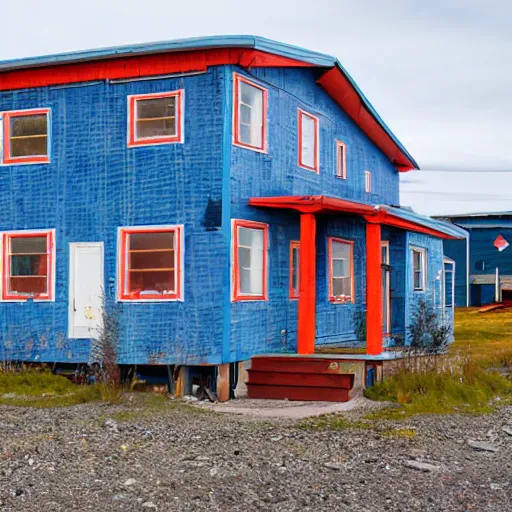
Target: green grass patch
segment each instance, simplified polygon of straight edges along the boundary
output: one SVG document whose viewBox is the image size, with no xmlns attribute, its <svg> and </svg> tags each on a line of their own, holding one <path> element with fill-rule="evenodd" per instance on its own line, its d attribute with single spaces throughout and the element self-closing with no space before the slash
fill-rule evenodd
<svg viewBox="0 0 512 512">
<path fill-rule="evenodd" d="M 488 412 L 492 409 L 489 404 L 491 400 L 497 396 L 508 398 L 512 398 L 512 381 L 498 373 L 487 371 L 479 366 L 473 361 L 468 361 L 461 368 L 450 371 L 436 371 L 416 372 L 409 370 L 402 370 L 365 391 L 365 396 L 370 399 L 380 401 L 390 401 L 401 405 L 401 407 L 388 408 L 368 414 L 367 419 L 399 419 L 417 414 L 441 414 L 458 412 L 475 414 Z"/>
<path fill-rule="evenodd" d="M 74 384 L 65 377 L 53 374 L 49 371 L 39 371 L 26 370 L 19 372 L 8 372 L 0 373 L 0 405 L 25 406 L 42 408 L 55 407 L 65 407 L 95 401 L 114 403 L 121 401 L 122 390 L 118 387 L 99 384 L 92 386 L 79 386 Z"/>
</svg>

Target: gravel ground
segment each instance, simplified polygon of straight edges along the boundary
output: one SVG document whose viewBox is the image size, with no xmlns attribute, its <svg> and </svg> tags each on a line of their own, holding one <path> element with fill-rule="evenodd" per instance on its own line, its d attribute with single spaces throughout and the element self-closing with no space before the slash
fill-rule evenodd
<svg viewBox="0 0 512 512">
<path fill-rule="evenodd" d="M 86 404 L 64 409 L 40 409 L 0 407 L 0 511 L 118 510 L 133 511 L 271 510 L 424 511 L 512 511 L 512 436 L 502 429 L 512 424 L 512 407 L 505 407 L 490 415 L 477 417 L 467 416 L 418 417 L 399 423 L 382 422 L 370 429 L 304 430 L 299 424 L 288 421 L 263 422 L 209 412 L 170 402 L 150 409 L 143 404 L 146 398 L 136 397 L 133 402 L 123 405 Z M 468 441 L 479 441 L 485 444 L 472 446 Z M 478 447 L 497 451 L 480 451 Z M 344 415 L 354 418 L 353 412 Z"/>
</svg>

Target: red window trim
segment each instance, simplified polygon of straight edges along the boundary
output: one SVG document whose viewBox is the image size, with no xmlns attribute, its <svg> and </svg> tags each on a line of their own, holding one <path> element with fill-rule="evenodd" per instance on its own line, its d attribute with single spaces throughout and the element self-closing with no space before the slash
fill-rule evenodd
<svg viewBox="0 0 512 512">
<path fill-rule="evenodd" d="M 117 297 L 118 301 L 137 302 L 162 302 L 183 300 L 183 239 L 183 225 L 167 225 L 161 226 L 121 227 L 118 231 L 118 256 Z M 154 295 L 145 294 L 142 296 L 139 294 L 125 292 L 126 288 L 127 242 L 127 235 L 145 233 L 153 233 L 156 232 L 176 232 L 175 266 L 176 264 L 175 277 L 175 292 L 164 297 L 160 294 Z"/>
<path fill-rule="evenodd" d="M 3 264 L 2 287 L 2 301 L 25 301 L 29 299 L 40 301 L 54 301 L 54 276 L 55 254 L 55 230 L 36 230 L 30 231 L 22 231 L 4 232 L 2 237 L 3 249 Z M 33 296 L 31 295 L 9 294 L 10 263 L 9 252 L 10 240 L 13 238 L 31 238 L 45 236 L 47 240 L 47 293 Z"/>
<path fill-rule="evenodd" d="M 338 139 L 336 142 L 336 177 L 342 179 L 347 179 L 346 154 L 346 144 Z M 343 158 L 340 158 L 340 148 L 343 148 Z"/>
<path fill-rule="evenodd" d="M 319 164 L 319 119 L 315 116 L 299 108 L 298 109 L 298 166 L 305 169 L 312 171 L 318 174 L 320 173 Z M 314 143 L 315 165 L 312 167 L 302 162 L 302 117 L 303 115 L 313 119 L 315 128 Z"/>
<path fill-rule="evenodd" d="M 267 153 L 267 120 L 268 98 L 268 89 L 267 89 L 256 83 L 237 73 L 233 73 L 234 82 L 233 99 L 233 144 L 240 147 L 260 152 Z M 263 93 L 263 98 L 262 115 L 263 119 L 262 128 L 262 141 L 261 146 L 257 146 L 245 143 L 240 140 L 239 125 L 239 85 L 242 82 L 261 90 Z"/>
<path fill-rule="evenodd" d="M 233 221 L 233 231 L 232 256 L 233 266 L 232 297 L 233 302 L 242 301 L 268 301 L 268 224 L 259 222 L 241 220 L 237 219 Z M 263 293 L 259 295 L 249 295 L 241 293 L 239 289 L 240 285 L 240 279 L 238 261 L 238 227 L 254 229 L 259 229 L 263 231 L 263 285 L 262 287 Z"/>
<path fill-rule="evenodd" d="M 183 103 L 184 89 L 160 93 L 132 95 L 128 95 L 128 147 L 134 147 L 156 145 L 174 143 L 183 143 Z M 176 97 L 176 106 L 177 130 L 175 136 L 147 138 L 136 139 L 135 135 L 136 131 L 135 123 L 136 124 L 135 116 L 136 108 L 136 102 L 139 100 L 165 98 Z"/>
<path fill-rule="evenodd" d="M 293 288 L 293 252 L 296 248 L 299 252 L 298 267 L 297 265 L 296 271 L 300 280 L 300 241 L 290 240 L 289 259 L 289 298 L 293 300 L 294 299 L 299 299 L 300 281 L 297 283 L 298 289 L 296 293 Z"/>
<path fill-rule="evenodd" d="M 329 300 L 331 303 L 338 304 L 355 303 L 355 286 L 354 263 L 354 241 L 336 237 L 328 237 L 328 288 Z M 350 245 L 350 264 L 351 286 L 351 300 L 343 302 L 337 301 L 335 296 L 333 294 L 333 287 L 332 283 L 333 273 L 332 244 L 334 242 L 338 242 Z"/>
<path fill-rule="evenodd" d="M 2 164 L 6 165 L 21 164 L 27 164 L 50 163 L 50 145 L 51 141 L 50 120 L 50 108 L 43 108 L 41 109 L 33 109 L 9 111 L 1 112 L 0 115 L 3 119 L 3 151 Z M 11 155 L 10 140 L 10 118 L 17 117 L 39 115 L 43 115 L 43 114 L 47 116 L 47 155 L 12 157 Z"/>
<path fill-rule="evenodd" d="M 372 176 L 370 171 L 366 170 L 365 173 L 365 192 L 367 193 L 371 193 L 372 187 Z"/>
</svg>

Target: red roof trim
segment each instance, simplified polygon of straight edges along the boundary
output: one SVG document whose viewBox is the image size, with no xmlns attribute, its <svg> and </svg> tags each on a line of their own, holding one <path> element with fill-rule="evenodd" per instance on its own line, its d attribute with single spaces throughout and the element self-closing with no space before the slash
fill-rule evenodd
<svg viewBox="0 0 512 512">
<path fill-rule="evenodd" d="M 270 197 L 250 198 L 249 203 L 252 206 L 294 210 L 303 213 L 345 213 L 359 215 L 363 216 L 367 222 L 372 223 L 386 225 L 406 230 L 425 234 L 439 238 L 446 239 L 457 239 L 457 237 L 448 234 L 420 224 L 398 217 L 378 207 L 346 200 L 344 200 L 322 195 L 316 195 L 314 196 L 286 196 Z"/>
<path fill-rule="evenodd" d="M 218 48 L 206 50 L 194 50 L 144 55 L 133 57 L 108 58 L 71 64 L 62 64 L 13 70 L 0 72 L 0 91 L 2 91 L 103 80 L 125 79 L 193 72 L 206 72 L 209 66 L 232 64 L 247 67 L 322 67 L 310 63 L 258 50 L 239 48 Z M 336 65 L 330 69 L 317 81 L 326 91 L 348 114 L 389 159 L 400 172 L 416 168 L 415 164 L 405 155 L 381 125 L 379 121 L 372 116 L 363 104 L 360 94 Z"/>
<path fill-rule="evenodd" d="M 321 77 L 318 82 L 326 91 L 347 113 L 356 123 L 381 150 L 390 160 L 397 169 L 403 172 L 417 168 L 399 149 L 391 138 L 381 126 L 375 120 L 364 106 L 360 97 L 351 85 L 346 77 L 336 68 L 332 68 Z"/>
</svg>

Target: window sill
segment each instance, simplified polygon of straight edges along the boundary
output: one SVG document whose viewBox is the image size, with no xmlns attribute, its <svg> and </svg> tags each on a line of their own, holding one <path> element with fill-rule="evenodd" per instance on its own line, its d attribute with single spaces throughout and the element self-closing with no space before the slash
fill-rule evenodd
<svg viewBox="0 0 512 512">
<path fill-rule="evenodd" d="M 258 153 L 267 154 L 268 154 L 268 149 L 255 146 L 254 146 L 235 140 L 234 139 L 232 144 L 234 145 L 234 146 L 253 151 Z"/>
<path fill-rule="evenodd" d="M 168 138 L 146 139 L 142 139 L 128 142 L 128 148 L 138 147 L 145 146 L 150 146 L 170 144 L 179 144 L 185 142 L 181 139 L 176 137 Z"/>
<path fill-rule="evenodd" d="M 4 158 L 0 165 L 5 166 L 24 165 L 47 164 L 51 163 L 49 157 L 40 157 L 28 158 L 23 157 L 21 158 Z"/>
<path fill-rule="evenodd" d="M 320 174 L 320 172 L 319 168 L 311 167 L 299 163 L 298 166 L 300 168 L 308 171 L 313 172 L 317 174 Z"/>
<path fill-rule="evenodd" d="M 232 300 L 232 302 L 256 302 L 254 301 L 268 302 L 268 297 L 262 296 L 263 295 L 255 296 L 245 296 L 247 295 L 241 296 L 240 295 L 235 297 Z"/>
</svg>

